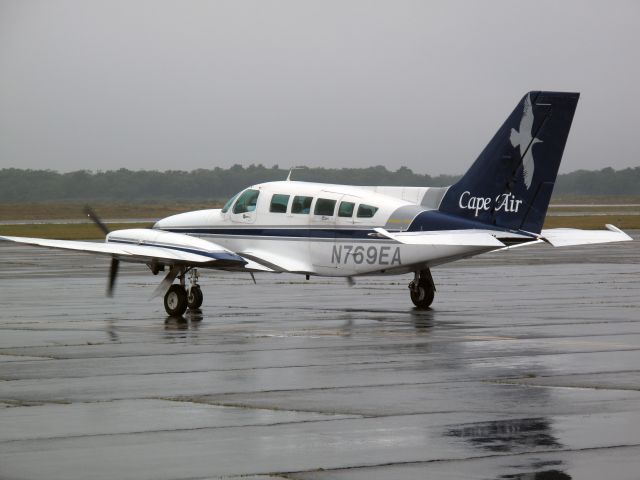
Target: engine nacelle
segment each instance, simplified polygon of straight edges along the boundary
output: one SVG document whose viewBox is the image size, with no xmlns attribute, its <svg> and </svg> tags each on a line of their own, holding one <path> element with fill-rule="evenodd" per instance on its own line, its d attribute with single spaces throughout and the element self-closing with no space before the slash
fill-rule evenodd
<svg viewBox="0 0 640 480">
<path fill-rule="evenodd" d="M 199 238 L 183 234 L 150 229 L 124 229 L 111 232 L 106 237 L 105 241 L 108 243 L 117 243 L 150 246 L 162 248 L 167 248 L 186 252 L 208 256 L 214 256 L 218 259 L 235 260 L 244 262 L 244 259 L 233 252 L 215 243 Z"/>
</svg>

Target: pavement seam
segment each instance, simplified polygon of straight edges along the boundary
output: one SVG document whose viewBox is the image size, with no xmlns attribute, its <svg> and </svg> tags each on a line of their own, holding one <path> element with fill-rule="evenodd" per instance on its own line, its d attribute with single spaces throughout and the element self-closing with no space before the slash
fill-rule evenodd
<svg viewBox="0 0 640 480">
<path fill-rule="evenodd" d="M 411 362 L 413 360 L 390 360 L 386 361 L 372 361 L 317 364 L 295 365 L 280 365 L 253 367 L 197 370 L 177 370 L 158 372 L 90 374 L 79 376 L 57 376 L 18 378 L 4 377 L 0 376 L 0 381 L 22 381 L 56 379 L 76 379 L 100 377 L 137 376 L 198 373 L 219 372 L 254 371 L 264 370 L 294 368 L 342 367 L 347 366 L 374 365 L 387 365 Z M 640 347 L 631 347 L 611 350 L 599 350 L 564 352 L 544 352 L 526 355 L 528 357 L 542 357 L 546 356 L 628 352 L 640 351 Z M 517 358 L 525 355 L 517 355 L 501 354 L 503 355 L 472 357 L 461 357 L 457 359 L 463 362 L 474 362 L 480 360 L 489 360 L 499 358 Z M 83 360 L 94 359 L 94 356 L 82 359 L 50 359 L 46 358 L 35 360 L 16 361 L 7 363 L 18 363 L 22 365 L 30 362 L 39 363 L 43 361 L 62 361 L 69 360 L 81 362 Z M 586 375 L 620 373 L 634 372 L 635 370 L 582 373 L 569 373 L 565 375 Z M 416 363 L 422 361 L 427 362 L 429 358 L 415 359 Z M 554 376 L 541 376 L 535 378 L 549 378 Z M 428 362 L 432 365 L 437 362 Z M 160 354 L 154 356 L 164 356 Z"/>
<path fill-rule="evenodd" d="M 320 412 L 302 412 L 305 413 L 316 413 L 320 415 L 341 415 L 343 418 L 333 418 L 306 420 L 276 422 L 272 423 L 210 426 L 187 428 L 165 429 L 124 432 L 104 433 L 73 435 L 45 437 L 26 438 L 7 440 L 0 440 L 0 446 L 10 444 L 18 444 L 22 442 L 42 442 L 60 440 L 104 437 L 121 436 L 133 436 L 151 434 L 174 433 L 179 433 L 210 430 L 225 430 L 237 428 L 262 428 L 273 427 L 281 425 L 290 425 L 316 423 L 321 423 L 346 420 L 357 420 L 370 418 L 363 415 L 353 414 L 331 414 Z M 253 410 L 269 410 L 271 409 L 256 408 Z M 296 412 L 294 409 L 290 411 Z"/>
</svg>

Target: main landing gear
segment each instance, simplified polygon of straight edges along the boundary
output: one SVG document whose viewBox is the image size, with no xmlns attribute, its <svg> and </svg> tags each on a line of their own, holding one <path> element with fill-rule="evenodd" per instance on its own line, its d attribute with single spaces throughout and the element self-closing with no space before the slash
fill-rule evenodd
<svg viewBox="0 0 640 480">
<path fill-rule="evenodd" d="M 169 287 L 164 297 L 164 306 L 167 313 L 171 316 L 180 316 L 184 314 L 188 308 L 192 310 L 197 309 L 202 305 L 203 299 L 203 294 L 201 289 L 197 282 L 199 277 L 196 268 L 188 270 L 189 287 L 185 289 L 185 278 L 186 272 L 179 275 L 180 284 L 174 284 Z"/>
<path fill-rule="evenodd" d="M 414 280 L 409 284 L 410 296 L 412 301 L 417 308 L 422 309 L 428 308 L 432 304 L 436 289 L 430 270 L 423 270 L 414 272 Z"/>
</svg>

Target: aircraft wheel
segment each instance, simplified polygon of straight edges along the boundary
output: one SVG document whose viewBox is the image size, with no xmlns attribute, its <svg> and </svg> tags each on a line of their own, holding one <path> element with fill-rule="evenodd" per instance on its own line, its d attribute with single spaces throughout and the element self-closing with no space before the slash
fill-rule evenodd
<svg viewBox="0 0 640 480">
<path fill-rule="evenodd" d="M 187 304 L 189 309 L 199 309 L 203 302 L 203 294 L 200 286 L 196 285 L 191 287 L 190 291 L 187 297 Z"/>
<path fill-rule="evenodd" d="M 185 289 L 180 285 L 174 284 L 169 289 L 165 295 L 164 300 L 164 306 L 167 313 L 171 316 L 180 316 L 184 314 L 187 308 L 187 294 Z"/>
<path fill-rule="evenodd" d="M 432 303 L 434 299 L 435 291 L 431 285 L 427 283 L 418 283 L 420 284 L 410 286 L 410 296 L 412 301 L 417 308 L 425 309 L 429 307 Z"/>
</svg>

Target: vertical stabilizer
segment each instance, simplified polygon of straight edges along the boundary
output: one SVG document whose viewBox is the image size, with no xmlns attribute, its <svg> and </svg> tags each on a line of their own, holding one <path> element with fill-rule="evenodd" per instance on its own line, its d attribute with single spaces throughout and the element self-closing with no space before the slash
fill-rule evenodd
<svg viewBox="0 0 640 480">
<path fill-rule="evenodd" d="M 539 233 L 542 227 L 578 100 L 578 93 L 532 91 L 525 95 L 467 172 L 457 183 L 450 187 L 443 198 L 439 208 L 440 212 L 499 227 Z"/>
</svg>

